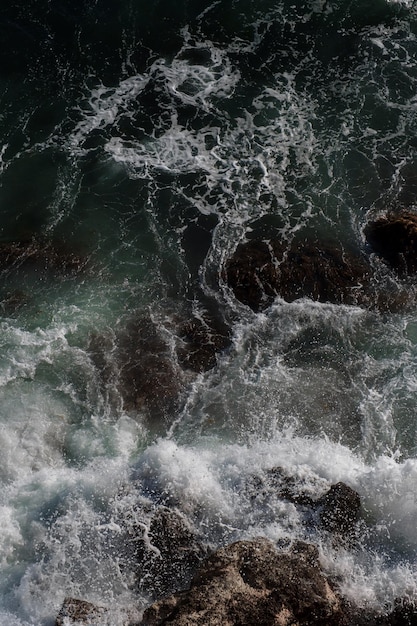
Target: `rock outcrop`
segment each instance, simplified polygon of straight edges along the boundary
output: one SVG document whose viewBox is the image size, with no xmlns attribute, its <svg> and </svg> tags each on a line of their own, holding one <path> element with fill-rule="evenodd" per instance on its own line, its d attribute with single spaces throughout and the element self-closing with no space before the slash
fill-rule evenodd
<svg viewBox="0 0 417 626">
<path fill-rule="evenodd" d="M 49 273 L 62 276 L 73 276 L 85 269 L 88 263 L 88 259 L 68 249 L 65 244 L 58 242 L 54 242 L 32 239 L 32 240 L 0 244 L 0 271 L 4 271 L 13 270 L 13 273 L 23 274 L 34 271 L 40 274 Z"/>
<path fill-rule="evenodd" d="M 407 210 L 403 210 L 396 213 L 390 212 L 369 223 L 364 230 L 365 235 L 373 251 L 400 275 L 415 274 L 417 271 L 417 213 Z"/>
<path fill-rule="evenodd" d="M 133 548 L 133 559 L 130 553 L 130 560 L 134 560 L 136 564 L 137 587 L 142 591 L 149 594 L 154 598 L 159 598 L 187 587 L 203 559 L 208 555 L 207 550 L 184 516 L 178 511 L 161 506 L 156 511 L 150 522 L 148 530 L 144 530 L 143 524 L 132 533 L 131 530 L 132 542 L 128 546 Z"/>
<path fill-rule="evenodd" d="M 143 315 L 131 318 L 123 328 L 104 334 L 92 334 L 88 350 L 101 379 L 102 392 L 109 396 L 109 401 L 117 406 L 121 402 L 123 410 L 130 412 L 140 412 L 151 426 L 157 429 L 179 408 L 185 381 L 183 372 L 174 359 L 170 345 L 150 316 Z"/>
<path fill-rule="evenodd" d="M 181 371 L 173 358 L 170 345 L 155 322 L 149 317 L 144 316 L 131 320 L 128 324 L 118 335 L 116 356 L 119 366 L 119 385 L 126 409 L 140 410 L 145 409 L 154 417 L 162 418 L 178 409 L 181 394 L 185 382 Z"/>
<path fill-rule="evenodd" d="M 327 531 L 340 535 L 347 535 L 352 532 L 359 517 L 360 505 L 361 507 L 360 498 L 357 492 L 342 482 L 340 482 L 331 486 L 328 492 L 327 492 L 315 503 L 318 507 L 320 520 L 322 525 Z"/>
<path fill-rule="evenodd" d="M 257 506 L 267 507 L 277 498 L 293 503 L 304 516 L 306 525 L 315 526 L 335 535 L 339 538 L 349 539 L 353 537 L 356 526 L 360 516 L 361 503 L 359 494 L 349 486 L 342 482 L 332 485 L 320 498 L 314 497 L 310 486 L 303 484 L 302 480 L 290 475 L 282 467 L 274 467 L 259 475 L 251 476 L 245 486 L 248 496 Z"/>
<path fill-rule="evenodd" d="M 254 624 L 261 626 L 308 624 L 333 625 L 344 623 L 342 602 L 320 569 L 317 549 L 310 545 L 298 542 L 290 553 L 278 553 L 269 540 L 261 538 L 250 541 L 241 541 L 220 549 L 205 561 L 196 574 L 189 590 L 157 602 L 146 610 L 143 617 L 143 626 L 161 626 L 166 623 L 175 626 L 240 626 Z"/>
<path fill-rule="evenodd" d="M 290 302 L 302 297 L 307 297 L 320 302 L 352 304 L 360 304 L 365 296 L 363 288 L 370 280 L 370 266 L 365 258 L 330 245 L 306 241 L 294 242 L 287 246 L 275 239 L 268 242 L 252 240 L 239 245 L 233 255 L 226 264 L 223 274 L 227 284 L 233 291 L 236 298 L 256 311 L 262 310 L 271 304 L 277 295 Z"/>
<path fill-rule="evenodd" d="M 91 603 L 77 598 L 69 597 L 65 598 L 61 609 L 56 620 L 56 626 L 69 626 L 77 624 L 85 624 L 89 626 L 100 626 L 107 611 L 105 608 L 97 606 Z"/>
<path fill-rule="evenodd" d="M 379 610 L 360 608 L 340 596 L 332 583 L 321 570 L 317 548 L 313 545 L 297 541 L 289 552 L 277 552 L 273 543 L 263 537 L 248 541 L 239 541 L 218 550 L 200 564 L 188 589 L 181 591 L 181 584 L 175 593 L 157 601 L 146 609 L 140 622 L 132 616 L 143 612 L 133 607 L 125 610 L 124 626 L 265 626 L 414 626 L 417 622 L 417 605 L 408 599 L 398 599 L 392 607 L 386 607 Z M 114 626 L 110 610 L 76 598 L 66 598 L 56 620 L 56 626 Z M 173 552 L 189 549 L 188 541 L 194 542 L 195 538 L 179 522 L 180 530 L 178 534 L 178 519 L 170 519 L 165 510 L 154 526 L 161 525 L 160 547 L 167 557 L 170 551 L 169 545 L 173 539 Z M 157 570 L 149 576 L 149 588 L 158 578 Z M 173 580 L 165 589 L 174 587 L 178 580 Z M 170 576 L 167 570 L 163 576 Z"/>
<path fill-rule="evenodd" d="M 177 348 L 178 359 L 182 367 L 193 371 L 199 373 L 212 369 L 217 364 L 217 355 L 227 349 L 230 345 L 230 331 L 228 327 L 218 319 L 207 316 L 197 318 L 195 316 L 181 325 L 178 332 L 180 342 Z"/>
<path fill-rule="evenodd" d="M 209 370 L 216 365 L 218 354 L 227 349 L 231 342 L 229 328 L 219 320 L 209 315 L 185 319 L 174 315 L 165 328 L 152 319 L 150 315 L 141 314 L 130 318 L 124 326 L 114 331 L 103 334 L 92 333 L 88 349 L 92 360 L 100 375 L 103 394 L 112 395 L 114 405 L 121 399 L 123 410 L 134 413 L 139 412 L 146 416 L 149 425 L 156 426 L 170 422 L 180 407 L 186 387 L 196 374 Z"/>
</svg>

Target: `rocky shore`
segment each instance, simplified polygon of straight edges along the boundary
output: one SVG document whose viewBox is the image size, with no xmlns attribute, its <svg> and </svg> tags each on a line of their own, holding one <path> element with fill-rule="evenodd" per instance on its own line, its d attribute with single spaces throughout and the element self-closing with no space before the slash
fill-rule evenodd
<svg viewBox="0 0 417 626">
<path fill-rule="evenodd" d="M 357 607 L 342 596 L 336 582 L 321 567 L 318 546 L 298 541 L 282 550 L 262 536 L 213 549 L 194 530 L 181 511 L 160 504 L 156 507 L 146 533 L 141 527 L 126 543 L 126 557 L 136 563 L 136 589 L 150 598 L 150 606 L 134 607 L 142 616 L 140 621 L 126 616 L 126 626 L 303 626 L 389 626 L 417 624 L 417 605 L 407 598 L 399 598 L 394 605 L 375 608 Z M 341 249 L 315 241 L 294 241 L 287 245 L 275 239 L 240 243 L 221 271 L 221 277 L 236 299 L 256 312 L 266 310 L 277 296 L 289 301 L 304 297 L 323 302 L 360 305 L 383 311 L 398 309 L 415 301 L 414 291 L 406 283 L 395 291 L 376 280 L 376 271 L 392 272 L 402 280 L 413 276 L 417 270 L 417 214 L 403 209 L 396 213 L 388 213 L 367 224 L 364 230 L 365 248 L 362 252 Z M 192 316 L 173 319 L 169 328 L 162 328 L 150 317 L 138 317 L 110 336 L 92 335 L 89 347 L 91 358 L 101 375 L 103 387 L 116 387 L 126 410 L 144 410 L 151 422 L 165 421 L 170 413 L 178 408 L 185 387 L 196 374 L 215 367 L 218 355 L 229 347 L 231 331 L 219 317 L 211 316 Z M 309 524 L 342 545 L 355 543 L 361 507 L 359 495 L 344 483 L 337 483 L 315 500 L 277 466 L 261 479 L 253 476 L 256 498 L 274 488 L 281 498 L 302 509 Z M 56 626 L 111 624 L 108 610 L 77 598 L 66 598 L 56 620 Z"/>
<path fill-rule="evenodd" d="M 137 564 L 138 589 L 157 599 L 149 607 L 136 607 L 127 612 L 124 624 L 128 626 L 248 626 L 255 624 L 262 626 L 402 626 L 417 624 L 417 606 L 405 598 L 399 599 L 394 606 L 371 609 L 356 606 L 343 597 L 335 581 L 322 570 L 318 548 L 313 544 L 297 541 L 287 549 L 279 550 L 271 540 L 261 537 L 235 542 L 211 552 L 180 513 L 165 507 L 160 507 L 156 510 L 146 539 L 140 529 L 128 548 Z M 360 498 L 356 492 L 343 483 L 336 483 L 316 501 L 305 495 L 287 480 L 287 488 L 281 497 L 309 508 L 322 532 L 331 534 L 337 543 L 355 540 L 355 530 L 360 517 Z M 56 620 L 56 626 L 74 626 L 81 624 L 92 626 L 112 624 L 109 609 L 75 598 L 66 598 Z M 128 614 L 142 613 L 141 621 L 131 619 Z M 277 467 L 271 474 L 283 475 Z M 153 549 L 148 546 L 150 537 Z"/>
</svg>

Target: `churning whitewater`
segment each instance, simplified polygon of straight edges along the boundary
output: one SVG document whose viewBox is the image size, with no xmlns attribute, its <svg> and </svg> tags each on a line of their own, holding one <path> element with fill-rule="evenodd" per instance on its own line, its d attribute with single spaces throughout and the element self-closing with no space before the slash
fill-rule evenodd
<svg viewBox="0 0 417 626">
<path fill-rule="evenodd" d="M 365 235 L 366 225 L 385 213 L 417 209 L 417 7 L 412 0 L 191 1 L 119 2 L 93 0 L 21 3 L 9 0 L 0 9 L 0 30 L 4 43 L 0 55 L 0 204 L 2 212 L 0 250 L 0 624 L 6 626 L 52 626 L 65 597 L 77 597 L 107 608 L 112 626 L 133 623 L 156 597 L 146 564 L 139 565 L 139 543 L 161 559 L 149 533 L 156 512 L 165 507 L 177 511 L 211 552 L 236 540 L 264 536 L 283 549 L 298 539 L 318 545 L 323 570 L 337 581 L 340 593 L 361 607 L 385 608 L 397 598 L 417 599 L 417 278 L 400 275 L 371 250 Z M 322 241 L 369 258 L 374 293 L 390 294 L 399 306 L 315 300 L 307 296 L 289 300 L 278 294 L 258 310 L 239 300 L 224 270 L 241 243 L 278 240 L 289 246 L 305 241 Z M 354 541 L 338 542 L 316 522 L 315 512 L 299 502 L 318 499 L 339 481 L 358 492 L 362 506 Z M 283 496 L 282 480 L 305 499 Z"/>
</svg>

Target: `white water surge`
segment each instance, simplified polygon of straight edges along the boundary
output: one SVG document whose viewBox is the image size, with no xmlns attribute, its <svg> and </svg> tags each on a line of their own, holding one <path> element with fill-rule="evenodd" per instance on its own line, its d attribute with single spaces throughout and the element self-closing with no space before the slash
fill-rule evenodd
<svg viewBox="0 0 417 626">
<path fill-rule="evenodd" d="M 25 273 L 13 266 L 1 275 L 3 317 L 0 324 L 0 626 L 52 626 L 65 596 L 75 596 L 108 608 L 111 626 L 137 619 L 151 598 L 137 593 L 137 563 L 125 551 L 139 527 L 147 540 L 152 513 L 162 504 L 180 510 L 211 549 L 245 537 L 267 536 L 284 548 L 297 539 L 317 543 L 324 571 L 336 577 L 344 594 L 359 605 L 381 608 L 402 596 L 417 600 L 417 430 L 415 393 L 417 388 L 417 313 L 413 308 L 391 314 L 302 300 L 287 304 L 278 298 L 270 308 L 257 314 L 235 300 L 220 269 L 245 237 L 290 239 L 310 235 L 367 251 L 362 229 L 370 217 L 395 206 L 415 206 L 417 104 L 416 35 L 406 20 L 330 29 L 333 12 L 325 2 L 308 2 L 296 20 L 284 2 L 258 13 L 239 36 L 226 20 L 221 24 L 224 41 L 213 41 L 209 20 L 222 3 L 207 6 L 191 26 L 181 29 L 176 52 L 153 54 L 139 71 L 125 59 L 118 84 L 106 84 L 89 76 L 46 140 L 31 140 L 29 121 L 21 131 L 23 139 L 12 156 L 8 147 L 1 150 L 1 176 L 12 171 L 22 158 L 49 157 L 53 192 L 45 194 L 43 234 L 88 256 L 87 270 L 81 274 L 45 276 L 39 267 Z M 184 400 L 159 429 L 148 423 L 141 408 L 124 407 L 119 386 L 102 372 L 114 363 L 116 341 L 135 318 L 152 318 L 169 344 L 184 308 L 199 316 L 209 301 L 231 327 L 231 344 L 209 371 L 186 377 Z M 316 523 L 315 512 L 284 498 L 270 478 L 276 470 L 315 501 L 340 480 L 358 492 L 362 506 L 357 538 L 350 545 L 340 545 Z M 413 293 L 413 280 L 400 282 L 378 259 L 372 258 L 377 282 Z M 91 342 L 98 338 L 107 350 L 100 367 L 92 356 Z M 23 307 L 9 312 L 7 297 L 23 290 Z M 187 250 L 187 231 L 197 227 L 203 240 Z M 411 12 L 413 2 L 391 2 Z M 320 32 L 308 24 L 319 16 Z M 16 203 L 17 223 L 25 209 Z"/>
</svg>

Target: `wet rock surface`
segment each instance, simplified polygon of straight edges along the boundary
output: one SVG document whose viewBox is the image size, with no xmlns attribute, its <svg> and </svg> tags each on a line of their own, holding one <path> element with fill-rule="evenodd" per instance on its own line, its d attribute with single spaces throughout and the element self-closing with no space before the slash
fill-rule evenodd
<svg viewBox="0 0 417 626">
<path fill-rule="evenodd" d="M 99 373 L 102 392 L 108 396 L 113 405 L 122 400 L 123 410 L 130 412 L 140 412 L 147 416 L 149 422 L 155 424 L 169 422 L 182 405 L 184 391 L 194 375 L 212 369 L 217 363 L 218 355 L 229 347 L 231 342 L 229 328 L 221 321 L 212 316 L 208 316 L 172 319 L 167 329 L 152 319 L 150 315 L 141 314 L 132 318 L 121 328 L 105 334 L 92 333 L 88 349 L 92 361 Z"/>
<path fill-rule="evenodd" d="M 162 418 L 177 410 L 184 385 L 182 373 L 172 357 L 171 347 L 156 324 L 151 318 L 143 317 L 131 321 L 123 331 L 118 335 L 117 346 L 117 360 L 120 365 L 119 376 L 119 384 L 126 410 L 141 410 L 145 408 L 152 416 Z"/>
<path fill-rule="evenodd" d="M 364 230 L 365 235 L 373 251 L 386 262 L 400 275 L 413 274 L 417 273 L 417 213 L 407 210 L 403 210 L 396 213 L 390 212 L 367 225 Z"/>
<path fill-rule="evenodd" d="M 262 310 L 271 304 L 277 295 L 290 302 L 302 297 L 309 297 L 316 301 L 340 304 L 359 304 L 365 296 L 362 287 L 370 281 L 370 266 L 366 259 L 333 246 L 313 241 L 294 242 L 287 246 L 275 239 L 268 242 L 253 240 L 240 244 L 225 266 L 224 275 L 227 284 L 233 291 L 236 298 L 256 311 Z"/>
<path fill-rule="evenodd" d="M 0 300 L 0 314 L 8 316 L 12 316 L 16 314 L 30 302 L 30 298 L 28 294 L 21 290 L 15 289 L 15 290 L 6 292 Z"/>
<path fill-rule="evenodd" d="M 299 624 L 319 624 L 326 625 L 342 623 L 343 613 L 342 603 L 319 568 L 317 550 L 311 545 L 298 543 L 290 553 L 278 553 L 270 541 L 261 538 L 250 541 L 241 541 L 220 549 L 207 559 L 197 572 L 188 591 L 177 594 L 154 604 L 145 611 L 142 624 L 146 626 L 169 624 L 177 626 L 232 626 L 252 624 L 263 626 Z"/>
<path fill-rule="evenodd" d="M 217 363 L 217 356 L 231 345 L 230 333 L 230 329 L 219 320 L 205 316 L 198 318 L 194 317 L 180 326 L 179 333 L 180 343 L 177 350 L 179 362 L 183 368 L 199 373 L 212 369 Z"/>
<path fill-rule="evenodd" d="M 345 535 L 352 532 L 359 517 L 361 503 L 358 493 L 341 481 L 331 487 L 316 503 L 318 507 L 320 520 L 322 525 L 327 531 L 341 535 Z"/>
<path fill-rule="evenodd" d="M 141 591 L 149 594 L 154 598 L 159 598 L 187 587 L 202 561 L 208 554 L 208 550 L 184 516 L 178 511 L 162 506 L 157 509 L 150 522 L 148 529 L 138 527 L 132 537 L 133 558 L 136 563 L 137 588 Z"/>
<path fill-rule="evenodd" d="M 173 357 L 171 348 L 156 324 L 149 316 L 139 316 L 130 320 L 122 329 L 104 334 L 92 334 L 88 350 L 93 363 L 97 369 L 101 380 L 102 391 L 107 394 L 111 403 L 116 405 L 121 403 L 124 411 L 142 413 L 151 425 L 163 424 L 179 407 L 185 383 L 183 373 Z"/>
<path fill-rule="evenodd" d="M 61 609 L 56 620 L 56 626 L 66 626 L 74 624 L 85 624 L 91 626 L 99 626 L 106 613 L 106 609 L 80 599 L 69 597 L 65 598 Z"/>
<path fill-rule="evenodd" d="M 360 517 L 361 502 L 359 494 L 349 486 L 342 482 L 332 485 L 319 499 L 315 495 L 316 490 L 320 489 L 320 485 L 313 482 L 307 483 L 300 478 L 288 474 L 283 468 L 278 466 L 265 471 L 262 476 L 258 475 L 253 475 L 244 487 L 251 501 L 256 501 L 256 506 L 268 507 L 273 506 L 277 499 L 283 500 L 294 504 L 299 512 L 303 514 L 306 526 L 315 526 L 335 535 L 339 538 L 353 539 L 356 525 Z"/>
</svg>

